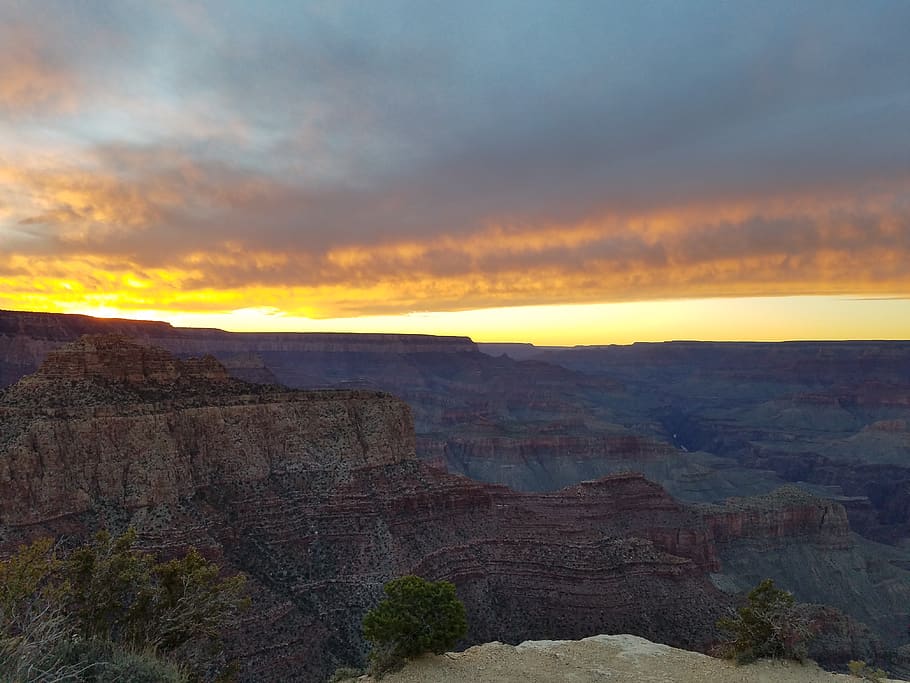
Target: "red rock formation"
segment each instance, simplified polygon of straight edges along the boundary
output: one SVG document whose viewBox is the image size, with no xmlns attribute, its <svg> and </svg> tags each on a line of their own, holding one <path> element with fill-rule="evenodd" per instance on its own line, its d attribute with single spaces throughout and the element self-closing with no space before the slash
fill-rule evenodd
<svg viewBox="0 0 910 683">
<path fill-rule="evenodd" d="M 761 539 L 782 540 L 807 539 L 817 546 L 833 549 L 845 549 L 851 547 L 850 527 L 845 508 L 841 504 L 816 497 L 797 487 L 787 485 L 765 496 L 727 500 L 726 505 L 709 505 L 699 506 L 715 541 L 721 543 L 742 539 Z"/>
<path fill-rule="evenodd" d="M 250 573 L 257 607 L 246 616 L 232 642 L 248 680 L 314 680 L 361 652 L 360 616 L 375 603 L 383 581 L 410 571 L 455 581 L 468 605 L 473 640 L 572 637 L 598 631 L 632 631 L 691 646 L 707 640 L 726 599 L 711 586 L 705 572 L 716 566 L 708 531 L 697 516 L 638 475 L 622 475 L 574 487 L 558 494 L 522 494 L 443 473 L 417 462 L 409 408 L 388 394 L 358 391 L 289 392 L 230 381 L 209 362 L 188 364 L 119 338 L 88 338 L 51 355 L 43 371 L 8 390 L 0 400 L 0 551 L 11 552 L 20 541 L 42 534 L 86 535 L 97 526 L 135 525 L 145 546 L 169 553 L 192 543 L 230 567 Z M 71 392 L 83 400 L 48 409 L 44 402 Z"/>
<path fill-rule="evenodd" d="M 229 377 L 223 365 L 210 355 L 197 359 L 179 360 L 161 348 L 140 346 L 127 337 L 120 335 L 88 335 L 75 342 L 49 352 L 46 360 L 37 373 L 30 378 L 28 382 L 75 382 L 89 380 L 102 380 L 126 382 L 133 384 L 172 384 L 181 379 L 213 381 L 228 381 Z"/>
<path fill-rule="evenodd" d="M 315 680 L 362 654 L 359 618 L 377 601 L 383 581 L 410 571 L 455 581 L 468 607 L 472 640 L 578 637 L 598 632 L 630 632 L 689 647 L 705 643 L 728 600 L 711 585 L 707 573 L 718 569 L 717 543 L 745 536 L 825 545 L 835 543 L 842 530 L 836 505 L 822 515 L 803 499 L 791 507 L 784 499 L 711 508 L 682 506 L 640 475 L 618 475 L 547 494 L 524 494 L 454 476 L 417 462 L 411 413 L 404 402 L 376 391 L 297 392 L 231 381 L 213 361 L 186 362 L 122 339 L 89 339 L 52 355 L 45 369 L 0 396 L 0 552 L 11 552 L 21 540 L 48 533 L 79 537 L 102 525 L 118 529 L 134 524 L 145 546 L 168 554 L 191 544 L 250 576 L 256 607 L 246 615 L 231 643 L 248 680 Z M 590 444 L 559 434 L 525 442 L 530 450 L 558 447 L 581 458 Z M 643 441 L 621 443 L 647 456 Z M 617 445 L 604 436 L 602 449 Z"/>
<path fill-rule="evenodd" d="M 908 427 L 908 421 L 903 419 L 896 419 L 892 420 L 880 420 L 868 425 L 864 429 L 864 431 L 877 431 L 889 433 L 901 433 L 910 431 Z"/>
<path fill-rule="evenodd" d="M 86 334 L 124 335 L 147 346 L 156 346 L 176 354 L 223 357 L 236 356 L 240 354 L 277 353 L 289 354 L 310 353 L 349 354 L 358 353 L 455 353 L 476 351 L 476 345 L 468 338 L 421 335 L 323 333 L 230 333 L 214 329 L 176 328 L 164 322 L 91 318 L 87 316 L 11 311 L 0 311 L 0 388 L 13 383 L 21 377 L 34 372 L 51 351 Z"/>
</svg>

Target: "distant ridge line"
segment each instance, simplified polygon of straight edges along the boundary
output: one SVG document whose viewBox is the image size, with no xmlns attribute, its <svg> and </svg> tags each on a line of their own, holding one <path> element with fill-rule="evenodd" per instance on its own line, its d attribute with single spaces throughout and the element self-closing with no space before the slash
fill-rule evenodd
<svg viewBox="0 0 910 683">
<path fill-rule="evenodd" d="M 179 327 L 165 321 L 128 319 L 124 318 L 103 318 L 82 314 L 5 310 L 0 308 L 0 335 L 28 332 L 30 327 L 47 329 L 56 328 L 62 331 L 81 330 L 79 335 L 102 330 L 106 332 L 125 328 L 137 331 L 162 332 L 167 336 L 196 337 L 212 335 L 229 337 L 240 336 L 246 339 L 266 338 L 285 339 L 305 338 L 312 340 L 338 341 L 347 338 L 355 338 L 359 341 L 387 342 L 391 340 L 406 341 L 438 341 L 446 343 L 457 342 L 473 345 L 473 341 L 469 336 L 453 335 L 438 335 L 411 333 L 400 333 L 309 331 L 231 331 L 215 328 Z"/>
</svg>

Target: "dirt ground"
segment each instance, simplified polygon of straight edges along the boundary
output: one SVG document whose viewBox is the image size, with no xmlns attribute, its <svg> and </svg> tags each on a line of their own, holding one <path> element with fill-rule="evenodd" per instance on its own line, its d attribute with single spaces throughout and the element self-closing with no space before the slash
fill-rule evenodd
<svg viewBox="0 0 910 683">
<path fill-rule="evenodd" d="M 515 646 L 493 643 L 473 647 L 463 652 L 421 658 L 411 662 L 402 670 L 382 677 L 383 683 L 550 683 L 557 681 L 571 683 L 856 683 L 862 680 L 851 676 L 825 672 L 812 663 L 804 665 L 789 662 L 763 661 L 744 666 L 659 644 L 631 635 L 603 635 L 576 641 L 531 641 Z M 373 679 L 364 677 L 359 680 L 365 682 Z"/>
</svg>

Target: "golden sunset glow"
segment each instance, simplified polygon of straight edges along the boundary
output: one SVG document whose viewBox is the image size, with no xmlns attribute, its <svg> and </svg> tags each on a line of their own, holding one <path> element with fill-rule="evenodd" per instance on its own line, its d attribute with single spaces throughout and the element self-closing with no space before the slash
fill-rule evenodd
<svg viewBox="0 0 910 683">
<path fill-rule="evenodd" d="M 587 33 L 589 26 L 613 26 L 606 15 L 522 47 L 519 72 L 499 43 L 479 40 L 490 25 L 456 8 L 451 20 L 464 34 L 424 25 L 428 42 L 398 35 L 395 14 L 379 12 L 365 32 L 355 12 L 300 9 L 275 17 L 238 6 L 251 30 L 243 35 L 212 5 L 200 2 L 191 12 L 149 7 L 138 17 L 114 12 L 100 20 L 88 9 L 59 16 L 19 6 L 0 19 L 0 303 L 0 308 L 156 319 L 233 329 L 323 329 L 471 334 L 479 338 L 567 344 L 689 337 L 735 339 L 907 337 L 905 298 L 910 295 L 910 101 L 901 86 L 910 58 L 897 22 L 851 15 L 843 24 L 872 23 L 882 53 L 844 40 L 834 23 L 820 27 L 809 10 L 794 10 L 794 44 L 751 33 L 724 56 L 705 52 L 698 21 L 684 29 L 642 9 L 632 12 L 611 42 Z M 692 43 L 688 62 L 664 47 L 645 54 L 634 31 L 662 30 Z M 324 23 L 356 34 L 362 61 L 325 42 Z M 848 84 L 829 68 L 834 62 L 858 75 Z M 496 30 L 520 36 L 522 17 Z M 273 41 L 288 48 L 279 61 L 270 58 Z"/>
</svg>

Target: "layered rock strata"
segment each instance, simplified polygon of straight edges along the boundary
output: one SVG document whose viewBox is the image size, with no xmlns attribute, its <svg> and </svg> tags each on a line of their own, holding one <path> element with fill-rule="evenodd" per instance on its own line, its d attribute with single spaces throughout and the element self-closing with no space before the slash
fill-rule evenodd
<svg viewBox="0 0 910 683">
<path fill-rule="evenodd" d="M 176 328 L 165 322 L 103 319 L 88 316 L 14 311 L 0 311 L 0 387 L 14 383 L 21 377 L 34 372 L 51 351 L 84 335 L 110 334 L 127 336 L 143 345 L 156 346 L 178 355 L 213 355 L 221 359 L 230 360 L 249 355 L 275 354 L 279 357 L 304 353 L 351 354 L 391 354 L 476 352 L 476 345 L 467 337 L 446 337 L 425 335 L 319 333 L 231 333 L 213 329 Z M 292 364 L 286 371 L 292 375 L 295 369 Z M 287 378 L 282 378 L 285 383 L 297 384 Z"/>
<path fill-rule="evenodd" d="M 557 494 L 529 495 L 471 481 L 426 467 L 415 458 L 413 425 L 407 405 L 390 395 L 364 391 L 295 392 L 233 380 L 213 361 L 184 361 L 118 337 L 95 336 L 51 353 L 41 370 L 2 393 L 0 403 L 0 552 L 11 553 L 20 542 L 45 534 L 85 537 L 98 527 L 137 527 L 143 546 L 169 554 L 192 544 L 221 561 L 227 570 L 249 573 L 255 606 L 231 637 L 232 652 L 242 660 L 244 680 L 318 680 L 335 666 L 361 657 L 360 618 L 378 599 L 383 581 L 405 572 L 454 581 L 468 606 L 472 642 L 493 637 L 510 640 L 554 634 L 570 637 L 601 630 L 628 630 L 690 646 L 704 645 L 728 600 L 708 582 L 707 571 L 718 567 L 709 532 L 697 513 L 678 505 L 661 488 L 633 474 L 580 485 Z"/>
<path fill-rule="evenodd" d="M 84 537 L 99 527 L 136 526 L 145 547 L 169 554 L 193 544 L 231 570 L 249 573 L 255 604 L 231 638 L 232 651 L 244 662 L 244 680 L 314 680 L 364 655 L 359 619 L 378 600 L 384 580 L 407 573 L 454 581 L 469 610 L 469 642 L 582 636 L 598 632 L 633 632 L 666 642 L 700 648 L 714 637 L 714 622 L 731 602 L 708 578 L 728 574 L 735 559 L 784 550 L 796 558 L 819 552 L 853 553 L 843 507 L 791 489 L 759 501 L 737 500 L 722 506 L 684 506 L 639 474 L 617 474 L 552 493 L 521 493 L 448 474 L 417 460 L 411 411 L 403 401 L 376 390 L 291 391 L 277 386 L 253 385 L 231 378 L 214 359 L 185 360 L 121 337 L 95 336 L 49 353 L 43 369 L 6 390 L 0 398 L 0 552 L 11 552 L 24 540 L 46 534 Z M 558 435 L 545 437 L 551 446 L 579 449 L 586 443 Z M 647 456 L 645 441 L 623 446 Z M 739 568 L 731 580 L 741 583 L 749 568 Z M 244 356 L 239 364 L 256 368 L 257 359 Z M 465 352 L 466 364 L 476 363 L 475 352 Z M 669 456 L 665 448 L 654 451 L 658 460 Z M 428 353 L 440 367 L 447 360 Z"/>
<path fill-rule="evenodd" d="M 841 550 L 852 547 L 849 521 L 844 507 L 838 503 L 820 498 L 792 485 L 786 485 L 767 495 L 747 498 L 730 499 L 722 505 L 706 505 L 694 506 L 702 512 L 715 543 L 726 543 L 731 541 L 764 539 L 791 542 L 804 538 L 816 547 Z"/>
</svg>

